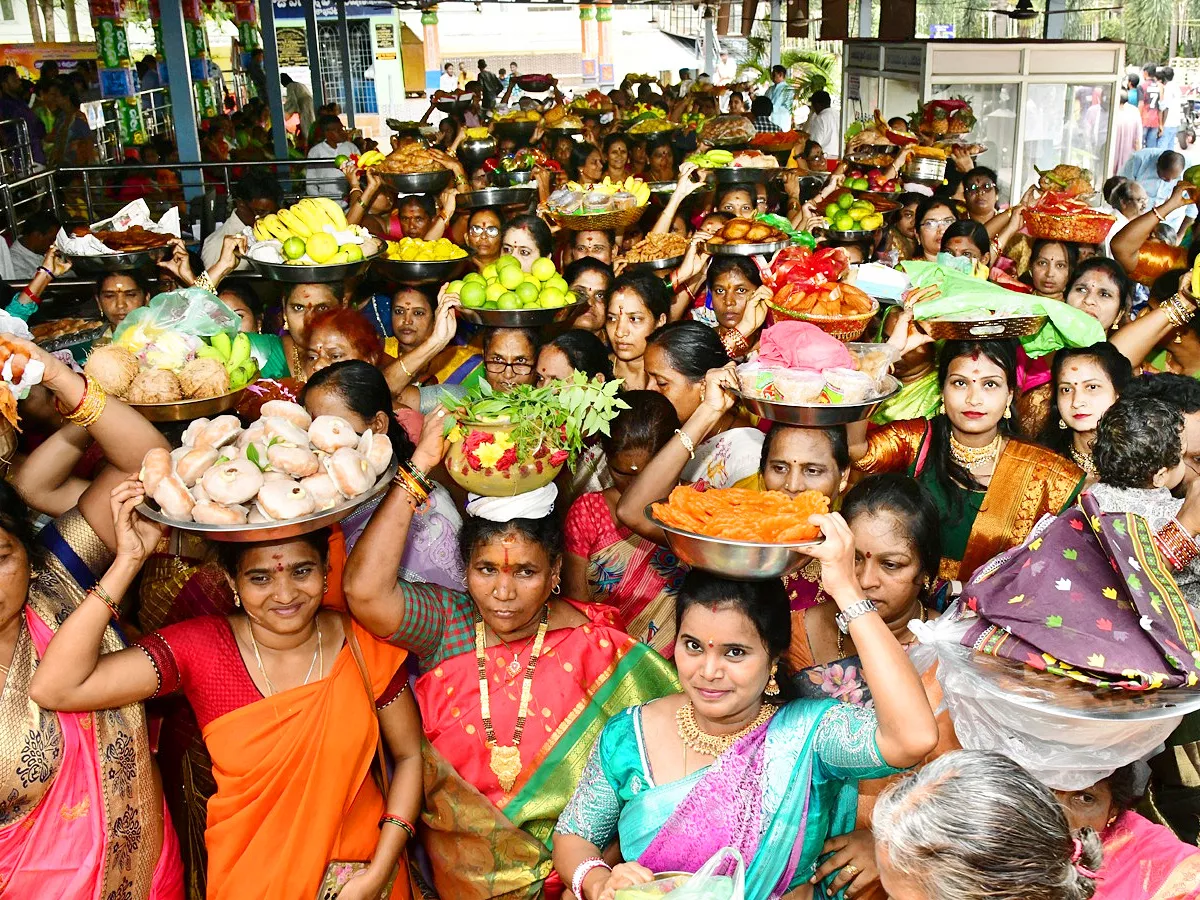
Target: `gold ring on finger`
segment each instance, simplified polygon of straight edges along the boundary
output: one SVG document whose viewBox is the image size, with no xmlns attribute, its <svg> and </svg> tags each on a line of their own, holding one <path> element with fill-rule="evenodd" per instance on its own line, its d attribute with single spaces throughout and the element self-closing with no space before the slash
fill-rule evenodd
<svg viewBox="0 0 1200 900">
<path fill-rule="evenodd" d="M 843 871 L 851 878 L 856 876 L 861 872 L 860 868 L 853 864 L 848 864 L 843 867 Z"/>
</svg>

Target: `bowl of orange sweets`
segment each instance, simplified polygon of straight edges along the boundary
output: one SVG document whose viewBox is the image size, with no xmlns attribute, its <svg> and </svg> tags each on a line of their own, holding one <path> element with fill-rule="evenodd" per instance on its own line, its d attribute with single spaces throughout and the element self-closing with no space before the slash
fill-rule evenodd
<svg viewBox="0 0 1200 900">
<path fill-rule="evenodd" d="M 698 490 L 688 484 L 674 488 L 666 500 L 646 506 L 646 518 L 662 529 L 669 547 L 681 561 L 692 567 L 733 579 L 768 580 L 790 574 L 806 564 L 809 558 L 804 550 L 820 542 L 820 530 L 809 522 L 809 516 L 829 512 L 829 498 L 817 491 L 806 491 L 794 497 L 780 491 L 759 491 L 737 488 Z"/>
</svg>

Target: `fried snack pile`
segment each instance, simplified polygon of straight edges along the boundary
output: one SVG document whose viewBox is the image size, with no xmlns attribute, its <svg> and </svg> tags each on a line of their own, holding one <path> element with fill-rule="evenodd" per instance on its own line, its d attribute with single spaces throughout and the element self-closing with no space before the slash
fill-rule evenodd
<svg viewBox="0 0 1200 900">
<path fill-rule="evenodd" d="M 764 223 L 742 218 L 734 218 L 725 225 L 717 235 L 709 239 L 708 243 L 717 245 L 747 243 L 753 244 L 762 243 L 771 243 L 790 239 L 785 233 Z"/>
<path fill-rule="evenodd" d="M 668 259 L 685 254 L 689 245 L 687 238 L 673 233 L 652 233 L 633 245 L 624 256 L 624 260 L 628 264 L 651 262 L 663 259 Z"/>
<path fill-rule="evenodd" d="M 806 491 L 794 497 L 780 491 L 757 491 L 739 488 L 714 489 L 700 492 L 690 485 L 681 485 L 672 490 L 667 503 L 654 504 L 654 513 L 661 523 L 681 530 L 727 540 L 784 544 L 813 541 L 819 537 L 819 529 L 809 523 L 808 518 L 814 514 L 823 514 L 829 512 L 829 502 L 826 496 L 815 490 Z"/>
<path fill-rule="evenodd" d="M 71 231 L 72 236 L 77 238 L 92 235 L 114 252 L 132 252 L 148 250 L 166 246 L 172 239 L 172 235 L 149 231 L 140 226 L 133 226 L 124 231 L 104 230 L 93 231 L 83 226 L 78 226 Z"/>
</svg>

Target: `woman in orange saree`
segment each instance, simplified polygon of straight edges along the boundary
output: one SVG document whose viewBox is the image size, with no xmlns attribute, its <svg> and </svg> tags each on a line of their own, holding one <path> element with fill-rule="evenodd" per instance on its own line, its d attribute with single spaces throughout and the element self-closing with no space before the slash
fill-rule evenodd
<svg viewBox="0 0 1200 900">
<path fill-rule="evenodd" d="M 564 887 L 552 868 L 550 843 L 557 819 L 574 790 L 597 735 L 609 717 L 630 706 L 675 691 L 675 671 L 658 653 L 619 630 L 612 607 L 559 598 L 563 532 L 551 516 L 553 485 L 511 498 L 474 498 L 460 538 L 467 574 L 467 593 L 395 579 L 417 501 L 405 488 L 393 485 L 346 562 L 345 589 L 349 609 L 370 631 L 417 655 L 422 673 L 415 687 L 426 740 L 423 750 L 426 805 L 421 840 L 431 862 L 434 885 L 440 896 L 457 900 L 559 898 Z M 441 462 L 444 418 L 430 414 L 408 473 L 415 480 Z"/>
<path fill-rule="evenodd" d="M 410 897 L 411 891 L 403 851 L 420 808 L 419 722 L 415 703 L 407 690 L 406 653 L 376 641 L 336 611 L 320 609 L 325 591 L 328 531 L 280 541 L 233 545 L 224 562 L 245 615 L 200 617 L 151 633 L 127 650 L 98 657 L 99 638 L 111 614 L 104 597 L 90 595 L 59 630 L 35 676 L 30 694 L 52 709 L 95 710 L 181 690 L 194 709 L 212 760 L 217 790 L 208 805 L 208 896 L 214 900 L 254 897 L 263 900 L 294 900 L 315 897 L 335 863 L 362 863 L 338 896 L 344 900 Z M 135 515 L 144 493 L 140 482 L 131 478 L 112 492 L 119 555 L 127 561 L 119 581 L 106 586 L 113 597 L 123 592 L 160 536 L 159 528 Z M 380 737 L 396 759 L 395 774 L 386 798 L 371 776 Z"/>
</svg>

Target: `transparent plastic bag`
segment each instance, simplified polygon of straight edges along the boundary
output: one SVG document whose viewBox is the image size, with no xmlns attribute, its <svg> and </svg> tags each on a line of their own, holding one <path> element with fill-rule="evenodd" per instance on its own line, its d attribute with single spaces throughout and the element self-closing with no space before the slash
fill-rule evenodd
<svg viewBox="0 0 1200 900">
<path fill-rule="evenodd" d="M 731 847 L 726 847 L 715 853 L 693 876 L 675 875 L 649 883 L 620 889 L 615 894 L 615 900 L 649 900 L 669 893 L 673 900 L 745 900 L 745 877 L 746 865 L 739 851 Z"/>
<path fill-rule="evenodd" d="M 239 317 L 210 292 L 195 288 L 188 288 L 178 291 L 160 294 L 152 298 L 148 306 L 133 310 L 114 331 L 113 342 L 128 350 L 148 366 L 178 371 L 195 353 L 204 339 L 222 332 L 234 337 L 238 329 Z"/>
<path fill-rule="evenodd" d="M 940 619 L 927 623 L 912 622 L 910 627 L 921 643 L 910 650 L 910 658 L 920 673 L 937 664 L 937 678 L 958 739 L 964 748 L 999 752 L 1017 762 L 1047 786 L 1058 790 L 1078 790 L 1091 786 L 1120 767 L 1153 754 L 1189 711 L 1200 707 L 1200 692 L 1179 689 L 1138 692 L 1095 689 L 1015 662 L 980 654 L 960 643 L 971 622 L 963 620 L 954 605 Z"/>
</svg>

